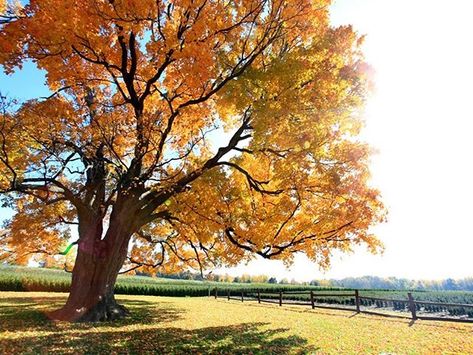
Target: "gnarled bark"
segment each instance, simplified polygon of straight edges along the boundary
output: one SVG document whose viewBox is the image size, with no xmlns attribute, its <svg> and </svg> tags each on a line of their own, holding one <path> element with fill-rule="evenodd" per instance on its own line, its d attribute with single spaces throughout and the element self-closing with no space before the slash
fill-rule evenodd
<svg viewBox="0 0 473 355">
<path fill-rule="evenodd" d="M 79 241 L 78 253 L 73 271 L 69 297 L 64 307 L 49 314 L 50 318 L 57 320 L 80 322 L 85 321 L 106 321 L 119 319 L 124 317 L 130 313 L 125 307 L 117 303 L 114 296 L 114 288 L 119 271 L 126 257 L 128 244 L 131 234 L 115 234 L 112 239 L 109 235 L 121 228 L 110 227 L 105 238 L 101 239 L 99 235 L 92 235 Z"/>
</svg>

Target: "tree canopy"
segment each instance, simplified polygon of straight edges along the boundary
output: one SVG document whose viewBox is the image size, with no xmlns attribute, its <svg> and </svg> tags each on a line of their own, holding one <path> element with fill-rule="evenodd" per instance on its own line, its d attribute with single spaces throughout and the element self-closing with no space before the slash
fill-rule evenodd
<svg viewBox="0 0 473 355">
<path fill-rule="evenodd" d="M 0 258 L 22 262 L 33 253 L 56 253 L 64 249 L 70 224 L 78 226 L 78 249 L 98 260 L 121 260 L 113 269 L 153 268 L 160 265 L 169 272 L 188 267 L 198 269 L 233 264 L 259 256 L 291 262 L 295 252 L 303 252 L 323 267 L 328 267 L 332 250 L 347 251 L 359 243 L 375 251 L 381 247 L 378 239 L 369 232 L 371 226 L 385 219 L 385 211 L 377 190 L 369 185 L 369 146 L 358 139 L 363 124 L 361 109 L 370 87 L 369 66 L 364 62 L 360 47 L 363 39 L 350 26 L 330 27 L 327 0 L 32 0 L 24 7 L 0 1 L 0 63 L 8 74 L 30 59 L 47 74 L 47 83 L 53 95 L 9 107 L 5 98 L 0 119 L 0 186 L 6 203 L 17 211 L 8 226 L 10 233 L 1 241 Z"/>
</svg>

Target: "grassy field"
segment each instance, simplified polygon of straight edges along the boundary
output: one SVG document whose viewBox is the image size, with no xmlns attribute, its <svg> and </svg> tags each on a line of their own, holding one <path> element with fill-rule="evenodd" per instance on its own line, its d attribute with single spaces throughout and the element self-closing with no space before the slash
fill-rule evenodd
<svg viewBox="0 0 473 355">
<path fill-rule="evenodd" d="M 237 297 L 241 289 L 248 291 L 258 289 L 262 291 L 287 290 L 312 290 L 316 291 L 327 290 L 343 290 L 350 294 L 354 293 L 349 289 L 316 287 L 314 286 L 246 283 L 224 283 L 203 281 L 179 280 L 138 276 L 128 276 L 120 275 L 115 290 L 115 294 L 166 296 L 179 297 L 190 296 L 199 297 L 208 295 L 209 288 L 218 287 L 221 295 L 226 293 L 226 289 L 233 290 Z M 60 270 L 33 268 L 14 266 L 0 266 L 0 291 L 29 291 L 68 292 L 72 274 Z M 473 304 L 473 292 L 463 291 L 412 291 L 414 298 L 418 301 L 425 301 L 451 303 Z M 390 299 L 407 299 L 407 290 L 360 290 L 360 296 L 375 297 Z M 333 304 L 354 304 L 354 297 L 331 297 L 318 300 Z M 473 308 L 457 309 L 450 308 L 451 316 L 466 315 L 473 319 Z M 286 299 L 292 298 L 309 301 L 309 293 L 297 296 L 284 295 Z M 278 294 L 269 294 L 265 297 L 278 298 Z M 429 312 L 440 311 L 431 306 Z"/>
<path fill-rule="evenodd" d="M 355 315 L 351 312 L 308 309 L 288 306 L 282 307 L 203 298 L 177 298 L 142 296 L 117 296 L 132 312 L 132 317 L 115 323 L 93 324 L 72 324 L 49 321 L 43 312 L 59 307 L 65 301 L 66 295 L 58 293 L 40 293 L 0 292 L 0 353 L 99 353 L 214 354 L 301 354 L 305 353 L 322 354 L 358 354 L 362 353 L 381 354 L 473 354 L 473 325 L 455 323 L 418 321 L 412 324 L 407 320 L 392 319 L 363 315 Z"/>
<path fill-rule="evenodd" d="M 208 294 L 208 289 L 216 287 L 223 289 L 232 289 L 236 290 L 249 288 L 254 289 L 285 289 L 289 290 L 300 289 L 308 289 L 308 286 L 298 285 L 290 285 L 247 283 L 225 283 L 204 281 L 184 280 L 180 280 L 139 276 L 119 275 L 114 293 L 121 294 L 171 296 L 203 296 Z M 38 291 L 67 292 L 71 281 L 71 274 L 61 270 L 36 268 L 17 266 L 0 266 L 0 291 Z M 319 287 L 311 287 L 313 290 L 320 289 Z"/>
</svg>

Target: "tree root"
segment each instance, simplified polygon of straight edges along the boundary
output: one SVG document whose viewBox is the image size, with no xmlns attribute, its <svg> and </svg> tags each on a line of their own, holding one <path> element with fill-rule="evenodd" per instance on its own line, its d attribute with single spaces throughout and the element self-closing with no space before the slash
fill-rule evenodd
<svg viewBox="0 0 473 355">
<path fill-rule="evenodd" d="M 113 321 L 125 318 L 127 316 L 130 314 L 129 310 L 124 306 L 119 304 L 113 299 L 108 301 L 104 298 L 92 308 L 77 320 L 77 322 L 96 322 Z"/>
<path fill-rule="evenodd" d="M 98 322 L 113 321 L 125 318 L 131 313 L 125 306 L 118 304 L 113 296 L 102 297 L 101 300 L 88 310 L 84 312 L 81 307 L 72 307 L 67 305 L 63 308 L 49 313 L 48 317 L 53 320 L 75 322 Z"/>
</svg>

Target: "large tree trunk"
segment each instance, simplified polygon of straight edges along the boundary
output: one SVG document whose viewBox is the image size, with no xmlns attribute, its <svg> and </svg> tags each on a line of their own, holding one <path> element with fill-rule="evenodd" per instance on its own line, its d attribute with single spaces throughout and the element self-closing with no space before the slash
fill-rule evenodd
<svg viewBox="0 0 473 355">
<path fill-rule="evenodd" d="M 127 254 L 127 250 L 130 234 L 119 233 L 109 237 L 110 233 L 117 233 L 117 228 L 110 227 L 106 236 L 103 240 L 97 235 L 87 238 L 79 242 L 78 252 L 72 276 L 72 282 L 69 297 L 64 307 L 49 314 L 52 319 L 68 321 L 105 321 L 123 318 L 129 313 L 125 307 L 117 303 L 114 297 L 114 288 L 119 271 L 123 264 Z"/>
</svg>

